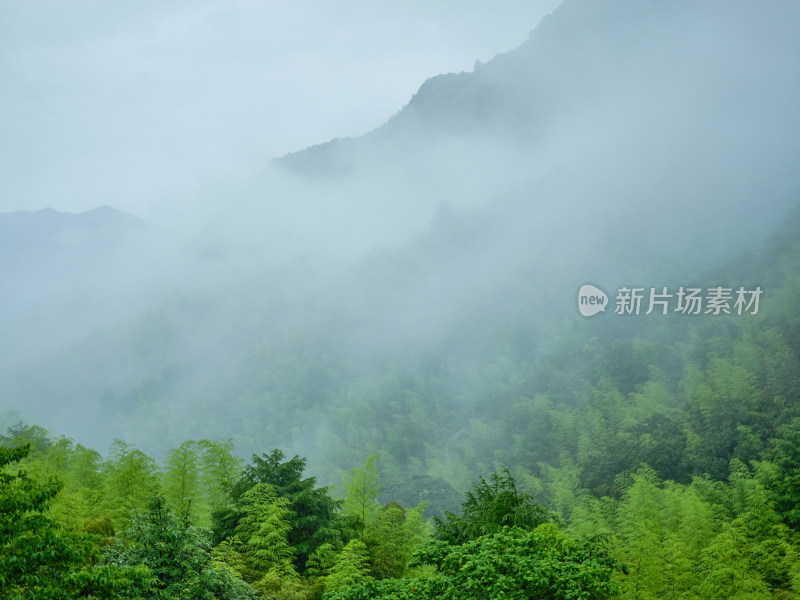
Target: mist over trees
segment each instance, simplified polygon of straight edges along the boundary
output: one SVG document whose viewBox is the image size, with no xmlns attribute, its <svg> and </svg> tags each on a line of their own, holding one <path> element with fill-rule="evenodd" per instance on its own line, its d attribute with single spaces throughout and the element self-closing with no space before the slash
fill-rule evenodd
<svg viewBox="0 0 800 600">
<path fill-rule="evenodd" d="M 520 46 L 462 73 L 433 75 L 387 123 L 360 137 L 330 140 L 270 161 L 259 173 L 204 192 L 202 230 L 188 237 L 109 207 L 75 215 L 52 211 L 0 214 L 0 263 L 4 275 L 0 347 L 1 515 L 0 586 L 22 597 L 355 598 L 793 598 L 800 595 L 798 461 L 800 457 L 800 230 L 800 121 L 797 114 L 800 5 L 790 2 L 669 2 L 565 0 Z M 577 289 L 588 282 L 608 294 L 606 311 L 585 319 L 577 310 Z M 729 295 L 725 310 L 679 310 L 689 288 Z M 615 306 L 621 288 L 642 290 L 642 311 L 624 315 Z M 758 292 L 758 305 L 736 306 L 738 290 Z M 664 314 L 646 300 L 658 291 L 668 300 Z M 49 564 L 39 552 L 50 540 L 57 549 Z"/>
<path fill-rule="evenodd" d="M 497 359 L 496 339 L 506 327 L 532 362 L 551 333 L 574 324 L 573 289 L 588 278 L 612 289 L 634 281 L 646 286 L 685 285 L 705 269 L 755 250 L 791 209 L 796 197 L 797 120 L 794 116 L 796 36 L 787 28 L 796 7 L 788 2 L 765 8 L 738 1 L 719 13 L 709 3 L 664 5 L 615 2 L 599 5 L 572 0 L 547 17 L 522 46 L 485 63 L 472 72 L 432 77 L 387 124 L 360 138 L 337 140 L 273 161 L 259 178 L 230 185 L 203 234 L 187 243 L 149 224 L 131 225 L 109 210 L 75 217 L 54 230 L 55 215 L 17 215 L 2 216 L 19 235 L 5 239 L 44 239 L 60 261 L 37 266 L 25 249 L 3 251 L 7 264 L 24 269 L 24 280 L 12 279 L 5 296 L 4 327 L 13 334 L 5 349 L 2 383 L 8 409 L 19 410 L 12 398 L 25 398 L 26 418 L 71 433 L 83 433 L 105 448 L 115 436 L 143 443 L 162 453 L 186 439 L 181 430 L 208 437 L 232 437 L 245 452 L 260 452 L 255 434 L 309 455 L 312 464 L 330 432 L 320 410 L 341 398 L 352 404 L 387 376 L 403 388 L 403 370 L 449 364 L 433 386 L 399 403 L 379 403 L 404 422 L 432 397 L 451 400 L 465 416 L 477 408 L 460 392 L 472 369 L 453 366 L 461 358 L 485 364 Z M 445 425 L 447 440 L 462 424 L 438 417 L 409 427 Z M 467 393 L 487 408 L 492 401 Z M 375 434 L 360 430 L 363 442 Z"/>
</svg>

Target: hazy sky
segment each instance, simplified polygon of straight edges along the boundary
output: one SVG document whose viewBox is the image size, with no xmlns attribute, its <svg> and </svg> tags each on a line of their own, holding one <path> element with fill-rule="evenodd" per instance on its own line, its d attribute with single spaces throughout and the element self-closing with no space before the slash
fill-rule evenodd
<svg viewBox="0 0 800 600">
<path fill-rule="evenodd" d="M 105 203 L 159 222 L 177 218 L 171 206 L 186 206 L 202 188 L 247 175 L 273 157 L 336 137 L 358 135 L 376 127 L 403 106 L 426 78 L 442 72 L 471 70 L 476 60 L 487 60 L 522 43 L 541 18 L 553 10 L 561 0 L 502 0 L 494 2 L 423 1 L 381 2 L 362 0 L 279 2 L 248 0 L 197 0 L 114 2 L 103 0 L 68 0 L 36 2 L 0 1 L 0 211 L 34 210 L 49 206 L 59 210 L 84 211 Z"/>
</svg>

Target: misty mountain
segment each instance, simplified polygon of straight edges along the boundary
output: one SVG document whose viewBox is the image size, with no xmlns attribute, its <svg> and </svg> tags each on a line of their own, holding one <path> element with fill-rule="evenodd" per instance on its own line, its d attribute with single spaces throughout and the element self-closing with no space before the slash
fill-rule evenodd
<svg viewBox="0 0 800 600">
<path fill-rule="evenodd" d="M 534 146 L 549 142 L 548 132 L 562 135 L 560 117 L 588 111 L 590 118 L 616 126 L 664 118 L 663 125 L 684 126 L 701 117 L 710 121 L 715 113 L 746 114 L 749 119 L 763 119 L 767 102 L 789 107 L 787 93 L 796 81 L 792 62 L 787 57 L 798 43 L 788 23 L 797 7 L 785 2 L 762 7 L 745 2 L 687 2 L 659 2 L 567 0 L 534 30 L 525 44 L 475 68 L 473 73 L 439 75 L 426 81 L 407 106 L 386 125 L 387 134 L 409 126 L 435 134 L 465 135 L 475 131 L 508 136 Z M 617 132 L 624 139 L 637 139 L 628 125 Z M 640 109 L 634 113 L 619 110 L 634 106 Z M 660 128 L 652 132 L 666 133 Z"/>
<path fill-rule="evenodd" d="M 3 379 L 5 404 L 49 415 L 47 424 L 102 446 L 117 435 L 159 450 L 188 437 L 233 437 L 244 452 L 277 445 L 296 448 L 331 470 L 361 463 L 363 453 L 380 450 L 414 475 L 443 476 L 446 466 L 431 467 L 433 456 L 454 449 L 497 410 L 493 401 L 516 382 L 538 378 L 568 390 L 577 383 L 557 380 L 571 354 L 553 341 L 576 329 L 574 299 L 578 285 L 590 279 L 611 289 L 623 284 L 654 286 L 695 283 L 705 269 L 759 247 L 797 202 L 800 129 L 795 103 L 800 86 L 800 42 L 791 27 L 800 11 L 795 3 L 610 1 L 566 0 L 521 46 L 465 73 L 438 75 L 425 82 L 407 104 L 383 126 L 359 138 L 335 140 L 277 159 L 257 178 L 206 192 L 217 212 L 199 238 L 181 247 L 149 243 L 126 246 L 124 261 L 105 247 L 138 228 L 122 217 L 79 227 L 79 252 L 101 257 L 106 272 L 80 271 L 78 286 L 69 275 L 14 295 L 15 341 L 35 323 L 37 341 L 51 332 L 59 342 L 40 354 L 31 345 L 23 367 L 6 368 Z M 32 234 L 6 238 L 3 256 L 26 256 L 25 246 L 61 248 L 73 229 L 44 226 L 46 213 Z M 595 324 L 610 339 L 646 327 L 644 320 L 616 328 Z M 494 448 L 469 460 L 483 465 L 492 460 Z M 126 282 L 109 295 L 101 290 L 111 279 Z M 83 413 L 104 426 L 89 435 Z M 61 328 L 74 312 L 84 316 Z"/>
<path fill-rule="evenodd" d="M 440 202 L 469 210 L 508 208 L 522 245 L 506 249 L 518 256 L 546 253 L 578 255 L 587 274 L 606 270 L 609 261 L 630 265 L 633 260 L 643 269 L 670 259 L 686 261 L 723 259 L 735 238 L 764 239 L 797 199 L 798 185 L 794 164 L 800 138 L 793 100 L 800 86 L 794 58 L 800 51 L 797 38 L 787 25 L 797 17 L 797 5 L 784 2 L 765 7 L 746 2 L 587 2 L 568 0 L 537 27 L 525 44 L 466 73 L 440 75 L 427 80 L 404 108 L 380 128 L 361 138 L 334 141 L 281 158 L 276 164 L 304 182 L 300 187 L 312 199 L 318 187 L 336 207 L 329 220 L 355 238 L 346 223 L 362 223 L 374 238 L 395 241 L 398 228 L 416 232 L 426 227 Z M 591 264 L 592 258 L 603 256 L 605 264 Z"/>
<path fill-rule="evenodd" d="M 163 233 L 130 214 L 106 206 L 78 214 L 64 213 L 51 209 L 0 214 L 0 267 L 3 273 L 2 283 L 3 301 L 0 318 L 5 340 L 0 352 L 5 368 L 14 367 L 34 356 L 59 350 L 81 339 L 102 324 L 114 323 L 120 318 L 122 302 L 140 294 L 153 283 L 157 269 L 142 267 L 142 261 L 152 248 L 163 247 Z"/>
<path fill-rule="evenodd" d="M 800 485 L 800 114 L 797 110 L 800 4 L 786 0 L 759 5 L 745 0 L 565 0 L 520 46 L 462 73 L 434 75 L 382 126 L 360 137 L 332 140 L 271 161 L 256 175 L 212 175 L 188 206 L 181 197 L 169 202 L 183 222 L 172 232 L 106 206 L 77 216 L 49 210 L 0 216 L 0 458 L 21 472 L 0 479 L 42 497 L 25 505 L 46 534 L 68 550 L 96 543 L 101 568 L 70 583 L 92 585 L 94 575 L 126 588 L 109 566 L 159 560 L 147 542 L 211 525 L 214 553 L 199 538 L 183 543 L 175 573 L 190 562 L 209 567 L 180 583 L 170 571 L 154 585 L 169 589 L 216 581 L 220 564 L 243 579 L 221 595 L 248 596 L 244 580 L 264 596 L 347 598 L 464 595 L 465 584 L 526 595 L 534 571 L 542 595 L 607 597 L 791 598 L 799 593 Z M 508 544 L 544 552 L 510 584 Z M 193 143 L 219 140 L 206 132 L 236 123 L 220 114 L 211 128 L 186 110 Z M 158 30 L 159 43 L 179 40 L 197 24 L 178 20 Z M 159 165 L 171 180 L 196 171 L 174 155 Z M 455 559 L 478 570 L 447 579 Z M 124 43 L 126 50 L 161 56 L 155 46 Z M 423 511 L 437 540 L 427 545 Z"/>
<path fill-rule="evenodd" d="M 90 262 L 120 248 L 125 237 L 141 231 L 146 225 L 135 216 L 105 206 L 80 214 L 65 213 L 50 209 L 9 213 L 0 213 L 0 262 L 5 275 L 28 273 L 39 268 L 51 267 L 57 261 L 81 263 Z"/>
</svg>

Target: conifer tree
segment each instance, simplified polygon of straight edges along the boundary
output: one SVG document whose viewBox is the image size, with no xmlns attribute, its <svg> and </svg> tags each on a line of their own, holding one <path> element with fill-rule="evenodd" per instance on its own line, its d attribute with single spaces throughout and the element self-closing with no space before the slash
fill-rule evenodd
<svg viewBox="0 0 800 600">
<path fill-rule="evenodd" d="M 240 499 L 243 514 L 236 529 L 236 535 L 243 543 L 245 557 L 251 568 L 262 576 L 269 571 L 281 577 L 297 577 L 292 563 L 294 552 L 287 540 L 291 527 L 288 521 L 289 511 L 289 501 L 284 498 L 279 498 L 273 486 L 261 482 L 246 492 Z"/>
<path fill-rule="evenodd" d="M 369 573 L 370 569 L 367 547 L 363 542 L 357 539 L 352 539 L 342 550 L 331 569 L 325 581 L 325 588 L 326 592 L 334 591 L 364 583 L 370 579 Z"/>
</svg>

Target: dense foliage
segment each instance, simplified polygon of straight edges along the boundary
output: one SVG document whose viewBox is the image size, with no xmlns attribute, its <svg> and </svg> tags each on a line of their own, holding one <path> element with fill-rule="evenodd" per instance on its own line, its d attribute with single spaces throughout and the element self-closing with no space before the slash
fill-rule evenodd
<svg viewBox="0 0 800 600">
<path fill-rule="evenodd" d="M 104 564 L 122 566 L 146 565 L 153 577 L 145 597 L 150 600 L 173 599 L 212 600 L 247 600 L 256 597 L 249 587 L 230 570 L 215 567 L 212 562 L 210 545 L 201 532 L 177 518 L 167 506 L 162 495 L 149 499 L 147 510 L 135 516 L 130 527 L 120 534 L 112 545 L 108 546 L 104 553 Z M 120 592 L 117 597 L 137 597 Z"/>
<path fill-rule="evenodd" d="M 492 473 L 488 482 L 483 476 L 473 490 L 467 492 L 467 499 L 461 506 L 460 516 L 447 511 L 445 520 L 434 517 L 437 528 L 437 538 L 454 544 L 460 544 L 483 536 L 497 533 L 505 527 L 512 527 L 531 530 L 553 518 L 549 511 L 541 505 L 531 501 L 530 496 L 517 490 L 516 483 L 506 467 L 500 472 Z"/>
<path fill-rule="evenodd" d="M 129 594 L 134 598 L 145 588 L 149 578 L 149 569 L 139 564 L 126 568 L 99 564 L 99 549 L 93 536 L 63 528 L 46 514 L 49 505 L 62 487 L 57 482 L 37 483 L 20 470 L 14 475 L 8 473 L 9 468 L 26 457 L 30 450 L 30 443 L 10 449 L 0 447 L 0 597 L 16 600 L 30 599 L 35 600 L 74 598 L 114 598 Z"/>
<path fill-rule="evenodd" d="M 617 561 L 599 545 L 587 542 L 578 542 L 550 525 L 544 525 L 532 531 L 506 527 L 492 535 L 483 536 L 460 545 L 452 545 L 446 542 L 434 542 L 419 550 L 418 563 L 435 565 L 437 574 L 432 577 L 357 583 L 344 590 L 328 594 L 325 600 L 365 600 L 373 598 L 388 600 L 440 598 L 451 600 L 522 598 L 577 599 L 588 600 L 614 597 L 619 587 L 612 580 L 612 574 L 621 567 Z"/>
<path fill-rule="evenodd" d="M 272 453 L 252 457 L 253 464 L 245 466 L 239 478 L 231 487 L 231 497 L 233 508 L 217 513 L 215 531 L 217 541 L 225 539 L 238 529 L 242 519 L 248 516 L 248 505 L 255 501 L 252 495 L 253 488 L 260 485 L 270 486 L 276 497 L 285 501 L 284 517 L 287 525 L 286 535 L 288 544 L 292 545 L 295 567 L 302 572 L 310 555 L 325 543 L 341 544 L 351 536 L 355 522 L 342 517 L 338 512 L 341 502 L 332 498 L 327 489 L 316 487 L 315 477 L 303 478 L 306 460 L 296 456 L 284 462 L 284 453 L 276 448 Z"/>
</svg>

